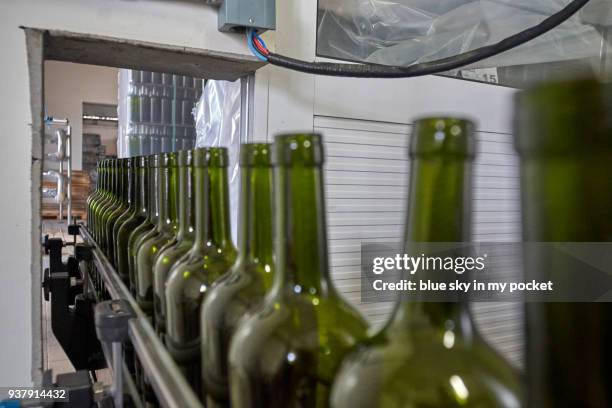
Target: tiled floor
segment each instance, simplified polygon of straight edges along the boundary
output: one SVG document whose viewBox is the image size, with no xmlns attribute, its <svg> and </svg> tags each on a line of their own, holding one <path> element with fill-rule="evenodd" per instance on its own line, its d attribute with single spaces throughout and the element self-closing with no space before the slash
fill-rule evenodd
<svg viewBox="0 0 612 408">
<path fill-rule="evenodd" d="M 76 371 L 74 367 L 71 363 L 52 331 L 51 324 L 51 303 L 43 299 L 42 306 L 42 331 L 43 353 L 43 365 L 45 370 L 52 369 L 54 378 L 59 374 Z M 72 241 L 73 237 L 67 234 L 66 226 L 56 221 L 45 220 L 43 223 L 43 235 L 48 234 L 50 238 L 61 238 L 65 241 Z M 97 379 L 105 384 L 110 384 L 112 380 L 109 369 L 96 371 Z M 63 249 L 63 255 L 67 257 L 73 250 L 71 246 Z M 43 268 L 48 267 L 48 255 L 43 256 Z M 77 241 L 81 241 L 81 237 L 77 237 Z"/>
</svg>

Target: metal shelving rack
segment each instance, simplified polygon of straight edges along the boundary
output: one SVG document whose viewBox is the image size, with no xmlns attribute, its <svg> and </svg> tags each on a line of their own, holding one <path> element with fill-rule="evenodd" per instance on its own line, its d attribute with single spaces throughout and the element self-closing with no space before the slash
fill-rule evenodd
<svg viewBox="0 0 612 408">
<path fill-rule="evenodd" d="M 56 127 L 53 132 L 53 136 L 56 138 L 58 147 L 57 152 L 45 154 L 46 159 L 57 162 L 59 167 L 57 171 L 48 169 L 44 171 L 43 176 L 53 176 L 57 178 L 57 190 L 56 195 L 59 209 L 58 220 L 64 220 L 64 202 L 66 201 L 67 205 L 66 216 L 68 225 L 72 224 L 72 128 L 68 119 L 49 117 L 45 121 L 46 125 L 52 127 Z M 66 169 L 66 175 L 63 174 Z"/>
<path fill-rule="evenodd" d="M 148 318 L 143 312 L 130 292 L 106 257 L 99 248 L 84 224 L 80 224 L 80 233 L 85 242 L 92 246 L 93 264 L 102 280 L 106 289 L 112 300 L 124 300 L 132 307 L 135 317 L 129 320 L 128 325 L 129 338 L 160 403 L 163 407 L 174 408 L 203 408 L 202 404 L 185 379 L 182 373 L 156 334 Z M 121 394 L 124 386 L 138 407 L 144 406 L 133 379 L 125 364 L 121 358 L 123 368 L 118 376 L 113 369 L 113 391 L 117 402 L 117 393 Z M 116 353 L 111 349 L 111 344 L 102 342 L 103 349 L 109 368 L 113 368 Z"/>
</svg>

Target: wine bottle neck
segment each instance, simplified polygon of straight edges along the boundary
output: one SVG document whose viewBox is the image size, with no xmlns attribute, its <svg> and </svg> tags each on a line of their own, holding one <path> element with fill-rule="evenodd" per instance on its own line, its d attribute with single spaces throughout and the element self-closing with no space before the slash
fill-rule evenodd
<svg viewBox="0 0 612 408">
<path fill-rule="evenodd" d="M 127 170 L 127 187 L 128 193 L 127 193 L 129 208 L 130 210 L 134 210 L 137 206 L 136 173 L 135 164 L 133 163 Z"/>
<path fill-rule="evenodd" d="M 127 163 L 124 163 L 124 164 L 121 170 L 121 174 L 122 202 L 125 206 L 129 204 L 129 168 Z"/>
<path fill-rule="evenodd" d="M 416 145 L 415 149 L 422 149 L 427 152 L 413 152 L 411 164 L 409 194 L 405 235 L 405 251 L 410 256 L 417 256 L 421 254 L 410 253 L 417 247 L 423 247 L 422 243 L 436 243 L 464 242 L 470 240 L 470 217 L 471 197 L 470 193 L 471 159 L 469 154 L 459 154 L 447 146 L 437 146 L 438 138 L 434 137 L 428 138 L 424 137 L 421 144 Z M 474 332 L 467 301 L 443 302 L 422 301 L 411 292 L 403 292 L 396 307 L 390 325 L 403 326 L 430 326 L 436 329 L 446 330 L 450 327 L 457 333 L 470 337 Z M 435 271 L 435 278 L 452 280 L 457 277 L 452 273 Z M 450 145 L 455 141 L 448 133 L 443 143 Z M 424 247 L 433 251 L 438 249 L 434 244 Z M 421 271 L 422 277 L 426 278 L 427 271 Z"/>
<path fill-rule="evenodd" d="M 227 167 L 208 167 L 210 185 L 210 239 L 215 247 L 222 249 L 227 249 L 233 246 L 231 234 L 229 207 L 229 199 Z"/>
<path fill-rule="evenodd" d="M 178 214 L 178 223 L 179 227 L 177 235 L 177 241 L 183 241 L 190 232 L 192 226 L 191 224 L 194 220 L 192 211 L 194 206 L 191 202 L 193 198 L 193 192 L 190 190 L 193 183 L 191 179 L 192 175 L 192 171 L 191 166 L 185 165 L 186 166 L 181 166 L 177 169 L 178 179 L 178 204 L 177 208 Z"/>
<path fill-rule="evenodd" d="M 111 164 L 107 169 L 107 178 L 106 176 L 107 183 L 107 187 L 106 189 L 109 196 L 112 196 L 113 192 L 113 175 L 114 171 Z"/>
<path fill-rule="evenodd" d="M 101 165 L 98 165 L 97 168 L 97 174 L 98 176 L 96 180 L 96 188 L 95 190 L 99 192 L 102 190 L 102 179 L 103 175 L 102 173 L 102 169 Z"/>
<path fill-rule="evenodd" d="M 194 180 L 195 222 L 195 241 L 194 245 L 199 248 L 205 248 L 209 241 L 209 229 L 210 231 L 209 220 L 210 204 L 208 199 L 208 193 L 210 181 L 208 175 L 208 171 L 206 167 L 194 167 Z"/>
<path fill-rule="evenodd" d="M 188 172 L 188 183 L 187 188 L 189 199 L 187 202 L 188 208 L 187 207 L 188 217 L 189 223 L 188 230 L 191 235 L 195 234 L 196 222 L 196 202 L 195 183 L 196 185 L 194 167 L 189 165 Z"/>
<path fill-rule="evenodd" d="M 270 167 L 254 167 L 248 166 L 243 168 L 241 175 L 241 194 L 239 218 L 239 239 L 240 257 L 243 262 L 256 263 L 264 265 L 272 265 L 273 260 L 272 215 L 272 173 Z"/>
<path fill-rule="evenodd" d="M 179 216 L 178 211 L 178 206 L 179 182 L 178 167 L 175 165 L 171 165 L 168 169 L 168 217 L 170 224 L 174 227 L 178 227 L 178 220 Z"/>
<path fill-rule="evenodd" d="M 328 262 L 326 228 L 322 171 L 320 165 L 300 165 L 282 165 L 277 167 L 276 179 L 277 195 L 277 237 L 276 241 L 278 262 L 277 284 L 284 288 L 299 293 L 305 291 L 312 294 L 324 294 L 333 289 L 328 273 Z"/>
<path fill-rule="evenodd" d="M 105 167 L 103 166 L 102 166 L 99 173 L 99 179 L 98 179 L 100 186 L 101 193 L 105 193 L 106 191 L 106 182 L 107 172 Z"/>
<path fill-rule="evenodd" d="M 113 193 L 115 197 L 115 199 L 120 200 L 122 191 L 121 190 L 121 179 L 119 163 L 116 162 L 114 167 L 113 170 Z"/>
<path fill-rule="evenodd" d="M 169 180 L 169 167 L 165 166 L 161 166 L 158 170 L 158 181 L 156 198 L 158 211 L 157 230 L 160 232 L 166 230 L 170 224 L 170 214 L 169 207 L 170 193 L 169 189 L 170 185 Z"/>
<path fill-rule="evenodd" d="M 148 215 L 148 199 L 149 185 L 148 168 L 145 166 L 141 167 L 138 167 L 136 171 L 136 185 L 135 183 L 136 191 L 136 203 L 137 211 L 145 215 Z"/>
<path fill-rule="evenodd" d="M 127 168 L 122 164 L 118 169 L 118 194 L 121 204 L 127 203 Z"/>
<path fill-rule="evenodd" d="M 149 181 L 147 201 L 149 222 L 155 226 L 159 217 L 159 210 L 157 196 L 157 189 L 159 188 L 160 170 L 162 170 L 158 167 L 149 167 Z"/>
</svg>

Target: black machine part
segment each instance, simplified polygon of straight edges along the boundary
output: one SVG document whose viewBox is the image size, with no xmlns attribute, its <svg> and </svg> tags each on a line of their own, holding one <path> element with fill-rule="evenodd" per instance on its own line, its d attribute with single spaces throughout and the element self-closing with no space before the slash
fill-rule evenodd
<svg viewBox="0 0 612 408">
<path fill-rule="evenodd" d="M 42 284 L 45 300 L 51 301 L 51 326 L 55 336 L 73 365 L 76 369 L 93 370 L 105 368 L 106 364 L 100 344 L 96 336 L 94 321 L 94 310 L 95 300 L 86 293 L 83 293 L 83 285 L 87 278 L 79 269 L 79 261 L 85 261 L 92 258 L 91 248 L 83 244 L 74 244 L 76 256 L 69 257 L 65 264 L 62 260 L 62 249 L 66 245 L 61 239 L 45 237 L 45 252 L 49 254 L 49 267 L 44 272 L 44 280 Z"/>
</svg>

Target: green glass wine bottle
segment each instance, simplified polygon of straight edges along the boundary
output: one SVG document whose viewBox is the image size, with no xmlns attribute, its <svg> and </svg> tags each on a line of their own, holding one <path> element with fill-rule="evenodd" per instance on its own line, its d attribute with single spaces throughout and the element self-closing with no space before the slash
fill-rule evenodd
<svg viewBox="0 0 612 408">
<path fill-rule="evenodd" d="M 147 218 L 133 230 L 128 240 L 128 265 L 130 288 L 134 296 L 136 296 L 136 281 L 137 277 L 136 264 L 135 260 L 138 248 L 144 237 L 155 228 L 158 218 L 158 210 L 156 196 L 158 181 L 158 168 L 161 161 L 161 154 L 158 154 L 149 156 L 147 171 L 148 188 L 145 197 L 147 209 Z"/>
<path fill-rule="evenodd" d="M 539 85 L 520 94 L 516 100 L 515 144 L 520 157 L 522 199 L 523 239 L 528 242 L 590 244 L 595 249 L 612 240 L 612 86 L 592 79 L 582 79 L 563 82 L 555 82 Z M 528 406 L 541 408 L 564 407 L 612 407 L 612 304 L 609 300 L 589 303 L 586 298 L 584 302 L 530 302 L 526 304 L 526 354 L 528 385 Z M 548 278 L 552 272 L 564 281 L 556 280 L 555 285 L 584 287 L 584 280 L 590 279 L 577 270 L 577 265 L 597 265 L 597 258 L 570 261 L 557 253 L 540 249 L 525 259 L 526 280 Z M 568 254 L 576 253 L 571 244 L 566 244 Z M 596 277 L 606 269 L 597 269 Z"/>
<path fill-rule="evenodd" d="M 96 172 L 97 176 L 96 181 L 96 187 L 94 191 L 88 197 L 86 203 L 87 213 L 86 211 L 87 217 L 87 228 L 90 232 L 93 231 L 93 219 L 91 214 L 93 205 L 96 201 L 102 192 L 102 179 L 101 175 L 102 171 L 102 161 L 98 161 L 96 167 Z"/>
<path fill-rule="evenodd" d="M 331 407 L 428 407 L 521 407 L 519 379 L 513 368 L 490 347 L 477 332 L 466 301 L 460 300 L 455 302 L 423 300 L 408 292 L 402 292 L 389 320 L 382 330 L 357 348 L 346 360 L 334 384 L 331 400 Z M 410 149 L 411 166 L 405 239 L 407 254 L 414 243 L 469 241 L 471 212 L 471 166 L 475 153 L 475 141 L 472 122 L 451 118 L 426 118 L 416 121 Z"/>
<path fill-rule="evenodd" d="M 94 238 L 97 238 L 97 224 L 98 212 L 101 205 L 109 198 L 110 192 L 110 160 L 104 160 L 104 163 L 102 167 L 102 191 L 100 195 L 92 207 L 92 218 L 94 222 L 94 227 L 92 231 Z"/>
<path fill-rule="evenodd" d="M 192 248 L 194 241 L 194 216 L 195 208 L 194 195 L 192 191 L 192 186 L 194 186 L 192 166 L 192 151 L 178 151 L 178 217 L 179 227 L 176 242 L 166 247 L 161 249 L 155 263 L 153 272 L 154 286 L 154 303 L 155 327 L 158 333 L 162 338 L 166 331 L 166 309 L 165 290 L 166 282 L 171 268 Z"/>
<path fill-rule="evenodd" d="M 101 209 L 99 220 L 99 239 L 98 244 L 101 250 L 108 256 L 108 252 L 106 232 L 106 226 L 113 211 L 121 205 L 121 184 L 122 180 L 121 173 L 121 159 L 113 159 L 112 178 L 112 185 L 111 189 L 112 195 L 106 206 Z"/>
<path fill-rule="evenodd" d="M 105 186 L 105 190 L 99 201 L 97 203 L 94 209 L 93 217 L 95 221 L 94 235 L 94 239 L 99 243 L 100 237 L 100 223 L 101 225 L 100 215 L 101 211 L 109 204 L 113 197 L 113 193 L 112 189 L 113 185 L 113 159 L 107 159 L 104 174 L 105 178 L 104 182 Z"/>
<path fill-rule="evenodd" d="M 116 268 L 117 272 L 126 285 L 130 286 L 129 273 L 129 261 L 128 244 L 131 233 L 147 220 L 148 214 L 147 198 L 149 185 L 148 182 L 147 171 L 149 158 L 144 155 L 135 159 L 134 189 L 133 193 L 135 198 L 135 203 L 133 213 L 119 228 L 116 235 L 115 255 L 116 253 Z"/>
<path fill-rule="evenodd" d="M 153 302 L 153 267 L 157 256 L 164 245 L 175 242 L 176 234 L 178 227 L 176 206 L 177 208 L 178 192 L 177 169 L 178 163 L 177 153 L 163 153 L 161 162 L 158 170 L 159 178 L 156 197 L 159 214 L 156 226 L 150 233 L 147 238 L 143 238 L 142 244 L 138 248 L 136 256 L 137 268 L 136 285 L 137 301 L 144 313 L 152 319 L 154 315 Z"/>
<path fill-rule="evenodd" d="M 113 266 L 116 267 L 115 260 L 115 236 L 113 235 L 114 227 L 121 217 L 129 209 L 129 174 L 132 164 L 132 158 L 126 158 L 120 160 L 120 199 L 119 204 L 113 211 L 109 213 L 107 222 L 105 228 L 106 247 L 107 249 L 108 258 Z"/>
<path fill-rule="evenodd" d="M 236 262 L 227 274 L 213 285 L 201 308 L 201 322 L 203 394 L 207 397 L 206 407 L 229 407 L 228 368 L 228 360 L 229 344 L 239 321 L 261 302 L 272 285 L 274 267 L 273 263 L 272 208 L 272 173 L 270 144 L 242 144 L 240 152 L 241 182 L 239 225 L 239 254 Z"/>
<path fill-rule="evenodd" d="M 236 257 L 236 251 L 231 241 L 230 232 L 227 167 L 228 163 L 227 148 L 204 148 L 193 150 L 193 159 L 195 190 L 195 239 L 192 249 L 171 269 L 166 285 L 166 302 L 167 308 L 165 340 L 168 350 L 184 373 L 195 391 L 199 394 L 201 390 L 200 347 L 200 337 L 199 316 L 200 306 L 212 283 L 229 270 Z"/>
<path fill-rule="evenodd" d="M 97 217 L 96 236 L 96 240 L 101 249 L 103 249 L 101 240 L 103 236 L 102 231 L 102 227 L 104 222 L 103 217 L 107 209 L 114 204 L 115 198 L 115 191 L 116 159 L 110 159 L 109 164 L 107 170 L 107 178 L 108 184 L 107 188 L 108 192 L 107 197 L 100 204 L 97 210 L 96 217 Z"/>
<path fill-rule="evenodd" d="M 133 254 L 130 259 L 134 266 L 131 270 L 134 274 L 134 293 L 136 298 L 138 298 L 138 291 L 139 269 L 138 256 L 140 249 L 144 243 L 158 234 L 157 226 L 160 224 L 162 205 L 163 184 L 167 179 L 167 168 L 169 157 L 167 153 L 155 154 L 153 176 L 150 182 L 150 193 L 149 198 L 150 202 L 149 215 L 153 214 L 152 223 L 153 227 L 145 232 L 135 241 Z"/>
<path fill-rule="evenodd" d="M 341 297 L 335 288 L 329 275 L 323 171 L 324 156 L 321 136 L 317 134 L 289 134 L 276 136 L 274 148 L 275 182 L 276 272 L 272 289 L 261 306 L 239 325 L 231 342 L 229 356 L 231 406 L 235 408 L 250 407 L 327 407 L 332 382 L 346 353 L 366 335 L 367 325 L 361 315 Z"/>
<path fill-rule="evenodd" d="M 127 169 L 125 182 L 126 196 L 127 199 L 126 204 L 126 210 L 120 214 L 113 226 L 111 234 L 113 238 L 113 252 L 114 256 L 112 261 L 115 268 L 118 272 L 118 262 L 117 241 L 119 234 L 119 230 L 124 223 L 134 216 L 137 210 L 136 203 L 136 188 L 135 183 L 136 171 L 135 167 L 139 157 L 132 157 L 127 160 Z"/>
</svg>

